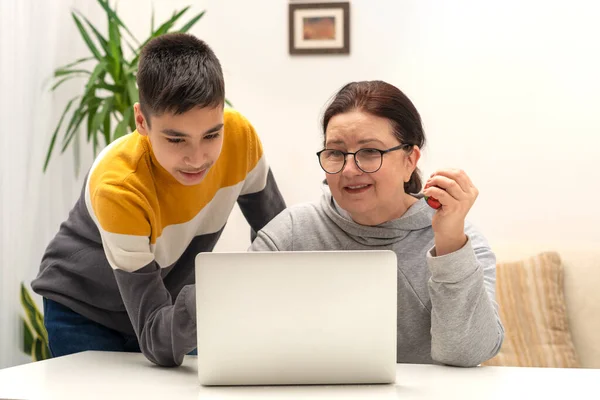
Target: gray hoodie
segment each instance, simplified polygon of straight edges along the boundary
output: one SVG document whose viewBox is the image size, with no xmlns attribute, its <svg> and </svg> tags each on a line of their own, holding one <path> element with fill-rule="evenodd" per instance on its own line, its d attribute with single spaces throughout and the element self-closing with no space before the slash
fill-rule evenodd
<svg viewBox="0 0 600 400">
<path fill-rule="evenodd" d="M 477 365 L 496 355 L 500 349 L 504 336 L 504 330 L 499 317 L 495 300 L 496 259 L 485 238 L 469 223 L 464 227 L 468 240 L 465 246 L 456 252 L 439 257 L 435 257 L 434 236 L 431 223 L 434 210 L 428 206 L 421 195 L 415 195 L 419 200 L 410 207 L 402 217 L 377 226 L 366 226 L 355 223 L 345 211 L 337 206 L 329 191 L 327 187 L 319 203 L 298 205 L 286 209 L 261 230 L 251 246 L 250 251 L 292 251 L 367 250 L 378 249 L 395 251 L 398 261 L 398 290 L 397 363 L 413 363 L 442 364 L 468 367 Z"/>
</svg>

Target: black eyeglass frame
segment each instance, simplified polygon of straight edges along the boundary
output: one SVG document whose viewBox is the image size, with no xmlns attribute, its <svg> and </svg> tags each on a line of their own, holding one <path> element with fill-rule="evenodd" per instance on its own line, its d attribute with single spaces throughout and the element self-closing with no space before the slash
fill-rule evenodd
<svg viewBox="0 0 600 400">
<path fill-rule="evenodd" d="M 380 170 L 383 164 L 383 156 L 388 153 L 394 151 L 406 148 L 411 148 L 415 145 L 409 144 L 401 144 L 386 150 L 382 150 L 374 148 L 366 148 L 360 149 L 355 152 L 346 152 L 339 150 L 326 148 L 316 153 L 319 161 L 319 164 L 323 171 L 329 174 L 336 174 L 342 172 L 346 164 L 348 155 L 353 155 L 353 159 L 355 164 L 359 169 L 365 173 L 374 173 Z M 322 165 L 320 155 L 324 152 L 333 150 L 338 151 L 342 153 L 344 157 L 344 161 L 340 169 L 336 172 L 330 172 L 325 169 Z M 365 171 L 358 163 L 356 156 L 357 152 L 358 153 L 362 151 L 376 151 L 380 153 L 380 165 L 376 170 L 372 171 Z"/>
</svg>

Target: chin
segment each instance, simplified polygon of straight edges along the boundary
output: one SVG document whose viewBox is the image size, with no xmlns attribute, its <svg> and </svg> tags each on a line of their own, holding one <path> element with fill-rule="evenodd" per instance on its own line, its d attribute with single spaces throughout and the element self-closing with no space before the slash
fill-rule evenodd
<svg viewBox="0 0 600 400">
<path fill-rule="evenodd" d="M 369 207 L 350 207 L 349 209 L 345 209 L 354 217 L 360 218 L 361 217 L 368 216 L 372 213 L 373 209 Z"/>
<path fill-rule="evenodd" d="M 370 212 L 373 208 L 371 202 L 363 200 L 353 200 L 355 201 L 344 200 L 338 201 L 336 200 L 339 206 L 348 212 L 352 214 L 364 214 Z"/>
<path fill-rule="evenodd" d="M 200 183 L 202 182 L 199 182 L 192 183 L 179 179 L 177 179 L 177 180 L 181 185 L 186 186 L 194 186 Z"/>
<path fill-rule="evenodd" d="M 180 171 L 176 171 L 173 175 L 179 183 L 185 186 L 192 186 L 200 184 L 205 178 L 210 168 L 208 168 L 200 173 L 195 175 L 191 174 L 185 174 Z"/>
</svg>

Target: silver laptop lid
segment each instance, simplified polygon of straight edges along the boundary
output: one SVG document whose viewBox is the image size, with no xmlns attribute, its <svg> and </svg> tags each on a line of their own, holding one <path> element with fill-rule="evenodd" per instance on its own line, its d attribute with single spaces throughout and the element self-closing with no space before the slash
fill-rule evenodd
<svg viewBox="0 0 600 400">
<path fill-rule="evenodd" d="M 394 382 L 396 365 L 397 279 L 397 259 L 393 251 L 202 253 L 196 257 L 196 279 L 198 366 L 199 380 L 204 385 L 338 384 Z"/>
</svg>

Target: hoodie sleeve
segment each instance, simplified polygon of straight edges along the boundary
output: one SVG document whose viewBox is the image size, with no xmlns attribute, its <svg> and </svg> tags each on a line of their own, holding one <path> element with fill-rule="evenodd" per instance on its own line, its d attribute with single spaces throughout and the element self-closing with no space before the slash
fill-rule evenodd
<svg viewBox="0 0 600 400">
<path fill-rule="evenodd" d="M 195 296 L 194 287 L 190 285 L 183 288 L 176 299 L 172 299 L 164 284 L 161 273 L 161 269 L 155 260 L 150 241 L 151 229 L 143 198 L 130 189 L 114 185 L 102 185 L 92 196 L 93 212 L 98 221 L 105 254 L 112 268 L 122 299 L 139 342 L 142 353 L 153 363 L 163 366 L 177 366 L 181 364 L 185 355 L 196 347 L 196 333 Z"/>
<path fill-rule="evenodd" d="M 275 217 L 262 229 L 258 233 L 248 250 L 250 252 L 286 251 L 294 251 L 293 243 L 294 239 L 294 225 L 291 216 L 290 209 L 285 209 Z"/>
<path fill-rule="evenodd" d="M 500 350 L 504 337 L 504 329 L 498 314 L 498 306 L 495 300 L 496 257 L 481 234 L 468 226 L 466 232 L 468 240 L 464 247 L 453 253 L 438 257 L 435 256 L 435 247 L 427 254 L 427 261 L 432 275 L 428 285 L 432 304 L 431 327 L 432 343 L 431 350 L 433 360 L 443 364 L 466 367 L 476 366 L 496 355 Z"/>
<path fill-rule="evenodd" d="M 282 211 L 287 207 L 281 194 L 271 169 L 266 158 L 261 141 L 251 123 L 237 112 L 235 122 L 239 131 L 243 133 L 240 142 L 245 142 L 246 155 L 246 176 L 243 187 L 237 202 L 244 216 L 251 228 L 251 242 L 255 239 L 257 232 Z"/>
</svg>

